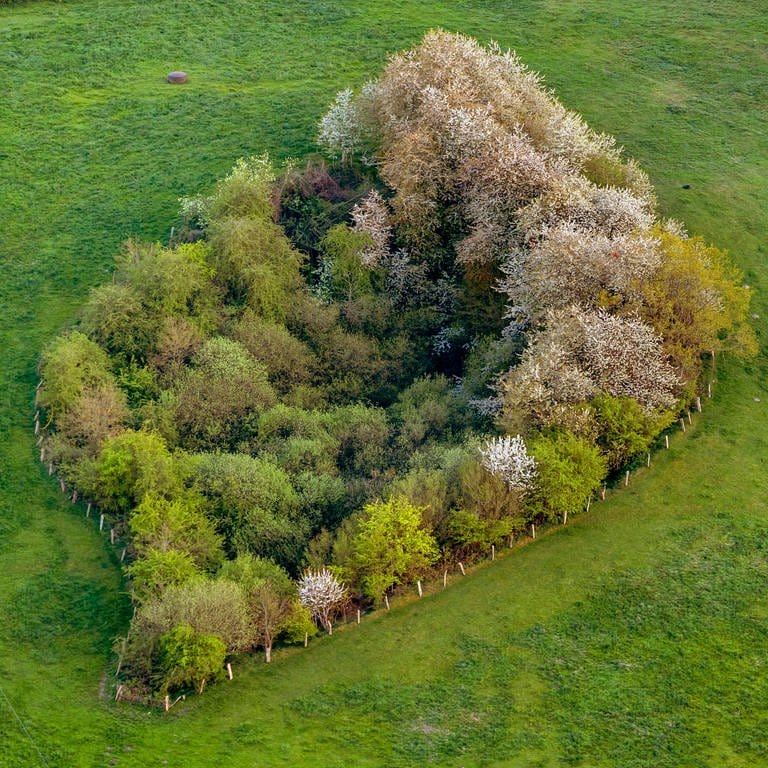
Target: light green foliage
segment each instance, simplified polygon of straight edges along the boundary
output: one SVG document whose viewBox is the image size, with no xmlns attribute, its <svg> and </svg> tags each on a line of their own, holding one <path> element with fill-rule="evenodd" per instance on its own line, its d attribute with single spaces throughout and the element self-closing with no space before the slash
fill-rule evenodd
<svg viewBox="0 0 768 768">
<path fill-rule="evenodd" d="M 422 526 L 422 511 L 402 497 L 370 503 L 365 506 L 354 543 L 354 558 L 357 579 L 366 596 L 380 602 L 390 588 L 400 583 L 415 579 L 425 574 L 429 567 L 437 561 L 439 554 L 435 540 Z"/>
<path fill-rule="evenodd" d="M 253 631 L 248 618 L 248 611 L 244 596 L 239 586 L 229 580 L 214 580 L 198 577 L 167 588 L 157 600 L 144 602 L 137 611 L 132 626 L 138 636 L 144 636 L 150 643 L 155 642 L 164 634 L 180 623 L 189 624 L 198 632 L 217 636 L 223 641 L 228 651 L 245 650 L 253 645 Z"/>
<path fill-rule="evenodd" d="M 281 633 L 281 640 L 287 643 L 296 644 L 302 643 L 307 639 L 317 634 L 319 630 L 316 624 L 312 619 L 310 611 L 305 607 L 301 605 L 297 599 L 293 605 L 291 613 L 282 626 Z"/>
<path fill-rule="evenodd" d="M 116 259 L 116 269 L 112 284 L 93 289 L 82 311 L 82 326 L 85 332 L 126 365 L 153 358 L 158 348 L 162 359 L 169 342 L 164 336 L 169 318 L 189 318 L 193 325 L 203 330 L 210 330 L 215 323 L 215 308 L 219 296 L 212 279 L 214 270 L 207 263 L 207 248 L 204 243 L 184 244 L 172 249 L 129 239 Z"/>
<path fill-rule="evenodd" d="M 271 661 L 271 653 L 274 642 L 291 621 L 297 620 L 301 624 L 301 616 L 296 614 L 297 595 L 295 586 L 286 571 L 274 562 L 247 554 L 241 554 L 235 560 L 225 563 L 220 572 L 219 577 L 237 583 L 243 591 L 253 629 L 254 643 L 264 649 L 267 664 Z"/>
<path fill-rule="evenodd" d="M 188 553 L 196 566 L 202 570 L 213 570 L 222 560 L 221 540 L 215 531 L 212 524 L 200 510 L 202 500 L 190 494 L 170 500 L 154 494 L 147 494 L 129 517 L 129 526 L 133 536 L 133 543 L 140 558 L 154 551 L 165 552 L 176 550 Z"/>
<path fill-rule="evenodd" d="M 633 458 L 648 450 L 654 437 L 674 420 L 674 413 L 666 412 L 646 413 L 634 399 L 623 397 L 614 397 L 603 393 L 592 400 L 590 404 L 594 412 L 594 418 L 597 431 L 597 444 L 606 456 L 609 470 L 621 468 Z"/>
<path fill-rule="evenodd" d="M 201 574 L 190 552 L 176 549 L 158 549 L 150 547 L 141 552 L 141 557 L 126 568 L 126 573 L 131 581 L 132 593 L 135 600 L 142 602 L 149 600 L 155 600 L 169 587 L 184 583 Z"/>
<path fill-rule="evenodd" d="M 228 175 L 217 184 L 214 194 L 207 202 L 206 218 L 213 220 L 228 217 L 247 217 L 265 220 L 272 216 L 272 185 L 275 179 L 275 172 L 268 154 L 239 158 Z"/>
<path fill-rule="evenodd" d="M 192 685 L 201 693 L 207 681 L 214 679 L 222 673 L 226 654 L 226 646 L 217 636 L 196 632 L 189 624 L 179 624 L 160 638 L 160 654 L 163 677 L 160 689 L 162 693 Z"/>
<path fill-rule="evenodd" d="M 195 317 L 203 327 L 210 321 L 210 314 L 218 297 L 212 279 L 215 271 L 208 263 L 208 245 L 202 241 L 191 244 L 182 244 L 170 249 L 129 239 L 124 245 L 122 251 L 116 258 L 116 282 L 130 284 L 140 297 L 145 310 L 161 316 L 177 315 Z"/>
<path fill-rule="evenodd" d="M 191 450 L 201 450 L 234 448 L 248 441 L 254 434 L 258 412 L 275 404 L 276 396 L 268 381 L 265 369 L 238 342 L 222 337 L 216 337 L 205 342 L 192 359 L 193 367 L 187 370 L 175 388 L 176 401 L 172 404 L 181 445 Z"/>
<path fill-rule="evenodd" d="M 110 355 L 126 362 L 132 359 L 143 360 L 147 352 L 154 344 L 157 333 L 157 320 L 145 307 L 138 292 L 132 285 L 124 283 L 102 285 L 93 289 L 81 311 L 81 327 L 87 335 L 108 351 Z"/>
<path fill-rule="evenodd" d="M 282 394 L 286 394 L 298 386 L 309 383 L 313 380 L 317 364 L 314 354 L 306 344 L 291 334 L 284 325 L 258 317 L 252 310 L 247 310 L 232 330 L 231 336 L 243 345 L 257 361 L 265 367 L 271 384 Z"/>
<path fill-rule="evenodd" d="M 134 507 L 148 494 L 169 498 L 180 496 L 183 492 L 184 463 L 170 453 L 163 439 L 153 432 L 128 430 L 106 442 L 97 462 L 97 485 L 93 490 L 99 503 L 112 512 L 123 513 Z"/>
<path fill-rule="evenodd" d="M 73 332 L 57 338 L 46 348 L 42 355 L 40 368 L 43 380 L 39 395 L 39 403 L 50 411 L 52 416 L 56 418 L 68 410 L 86 388 L 93 389 L 103 385 L 113 385 L 114 381 L 109 358 L 104 350 L 80 332 Z"/>
<path fill-rule="evenodd" d="M 293 249 L 283 231 L 272 221 L 271 186 L 274 176 L 268 158 L 264 156 L 239 161 L 232 173 L 219 184 L 210 206 L 208 234 L 211 250 L 211 262 L 216 270 L 217 280 L 221 282 L 234 302 L 247 305 L 260 316 L 275 321 L 285 318 L 291 298 L 300 286 L 299 268 L 302 261 L 301 255 Z"/>
<path fill-rule="evenodd" d="M 459 470 L 456 504 L 457 508 L 450 513 L 447 520 L 445 538 L 452 547 L 465 555 L 488 552 L 492 544 L 496 544 L 523 526 L 526 520 L 526 515 L 522 502 L 522 495 L 518 489 L 510 489 L 503 477 L 489 473 L 478 461 L 469 458 Z"/>
<path fill-rule="evenodd" d="M 334 573 L 339 580 L 348 583 L 355 580 L 356 568 L 355 556 L 357 539 L 364 510 L 359 509 L 343 519 L 333 532 L 327 528 L 322 528 L 312 540 L 308 543 L 306 557 L 308 565 L 313 569 L 320 570 L 326 567 Z"/>
<path fill-rule="evenodd" d="M 469 511 L 462 509 L 454 509 L 449 513 L 445 528 L 445 535 L 446 541 L 454 555 L 465 560 L 469 557 L 476 556 L 487 556 L 492 545 L 497 545 L 512 533 L 520 528 L 520 517 L 505 517 L 498 519 L 484 519 Z"/>
<path fill-rule="evenodd" d="M 308 533 L 307 526 L 300 514 L 300 500 L 286 472 L 267 459 L 255 458 L 242 454 L 201 454 L 195 458 L 195 486 L 206 498 L 209 512 L 225 538 L 227 550 L 231 553 L 246 553 L 275 558 L 278 562 L 291 566 L 297 564 Z"/>
<path fill-rule="evenodd" d="M 525 507 L 529 514 L 554 521 L 565 513 L 574 514 L 583 511 L 588 500 L 601 484 L 607 472 L 607 461 L 595 445 L 584 439 L 567 432 L 554 432 L 533 437 L 529 444 L 529 453 L 536 459 L 537 475 L 533 490 L 525 499 Z"/>
<path fill-rule="evenodd" d="M 446 473 L 436 469 L 417 468 L 398 478 L 388 488 L 388 495 L 394 498 L 400 497 L 405 498 L 414 506 L 421 509 L 423 527 L 435 535 L 438 541 L 443 540 L 444 526 L 451 501 Z"/>
<path fill-rule="evenodd" d="M 324 255 L 320 275 L 319 291 L 326 301 L 339 300 L 349 302 L 373 293 L 377 284 L 381 282 L 381 270 L 362 262 L 361 254 L 374 244 L 370 234 L 352 231 L 346 224 L 340 224 L 331 228 L 320 243 L 320 247 Z"/>
</svg>

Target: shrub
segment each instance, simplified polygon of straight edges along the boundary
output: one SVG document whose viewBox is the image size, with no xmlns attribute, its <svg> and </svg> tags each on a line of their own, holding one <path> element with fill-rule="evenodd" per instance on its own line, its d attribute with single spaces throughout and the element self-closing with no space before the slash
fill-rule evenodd
<svg viewBox="0 0 768 768">
<path fill-rule="evenodd" d="M 566 432 L 538 435 L 530 442 L 530 450 L 537 463 L 538 472 L 535 487 L 525 500 L 525 507 L 529 514 L 551 521 L 568 514 L 578 513 L 584 509 L 588 500 L 601 484 L 607 472 L 607 462 L 594 444 Z"/>
<path fill-rule="evenodd" d="M 365 505 L 354 544 L 354 558 L 357 578 L 365 594 L 379 603 L 390 588 L 404 581 L 414 579 L 424 575 L 429 567 L 437 561 L 439 553 L 435 540 L 422 526 L 422 511 L 403 498 L 398 497 Z"/>
</svg>

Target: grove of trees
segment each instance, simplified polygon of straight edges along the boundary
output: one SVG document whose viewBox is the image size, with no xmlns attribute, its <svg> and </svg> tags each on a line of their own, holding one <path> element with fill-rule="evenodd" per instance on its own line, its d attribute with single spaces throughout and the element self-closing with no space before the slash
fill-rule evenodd
<svg viewBox="0 0 768 768">
<path fill-rule="evenodd" d="M 221 674 L 228 655 L 260 649 L 269 662 L 275 642 L 303 642 L 320 627 L 329 633 L 344 601 L 376 606 L 398 585 L 412 583 L 451 562 L 472 560 L 532 524 L 581 512 L 600 485 L 645 452 L 699 393 L 706 359 L 723 351 L 750 356 L 757 346 L 747 323 L 749 292 L 724 253 L 659 216 L 648 176 L 605 135 L 593 132 L 578 115 L 564 108 L 514 54 L 439 30 L 428 33 L 419 46 L 391 57 L 377 80 L 341 93 L 320 122 L 318 140 L 327 158 L 276 168 L 265 155 L 242 159 L 209 195 L 181 200 L 181 226 L 168 246 L 127 241 L 117 258 L 112 282 L 91 292 L 75 324 L 42 351 L 38 400 L 47 417 L 41 448 L 63 482 L 102 510 L 128 545 L 124 571 L 137 609 L 120 647 L 124 685 L 138 698 L 205 686 Z"/>
</svg>

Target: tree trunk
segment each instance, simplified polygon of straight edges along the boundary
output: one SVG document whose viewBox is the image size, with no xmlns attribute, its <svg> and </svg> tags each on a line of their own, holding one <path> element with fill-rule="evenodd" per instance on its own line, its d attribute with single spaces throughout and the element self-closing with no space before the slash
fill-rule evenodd
<svg viewBox="0 0 768 768">
<path fill-rule="evenodd" d="M 265 659 L 266 663 L 271 663 L 271 653 L 272 647 L 271 643 L 267 643 L 264 647 L 265 655 Z"/>
</svg>

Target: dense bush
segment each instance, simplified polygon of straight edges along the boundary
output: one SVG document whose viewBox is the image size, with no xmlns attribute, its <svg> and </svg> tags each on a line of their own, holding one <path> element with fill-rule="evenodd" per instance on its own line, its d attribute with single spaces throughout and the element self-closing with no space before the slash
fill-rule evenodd
<svg viewBox="0 0 768 768">
<path fill-rule="evenodd" d="M 203 685 L 220 671 L 224 654 L 263 648 L 268 661 L 275 642 L 311 635 L 310 613 L 328 631 L 341 599 L 379 603 L 392 589 L 427 575 L 439 560 L 476 558 L 533 522 L 558 521 L 583 509 L 606 477 L 643 453 L 699 391 L 704 355 L 724 351 L 750 355 L 756 343 L 746 321 L 750 293 L 724 254 L 658 217 L 649 179 L 614 144 L 564 108 L 515 55 L 437 30 L 414 49 L 392 57 L 379 78 L 356 92 L 343 90 L 320 124 L 320 144 L 341 162 L 275 169 L 266 156 L 242 159 L 208 196 L 183 199 L 179 242 L 166 247 L 128 241 L 116 260 L 114 279 L 88 297 L 76 327 L 52 342 L 41 356 L 39 403 L 48 418 L 42 446 L 64 479 L 101 507 L 130 538 L 125 569 L 138 607 L 123 651 L 125 675 L 137 685 L 163 692 Z M 293 580 L 303 572 L 301 601 Z"/>
</svg>

